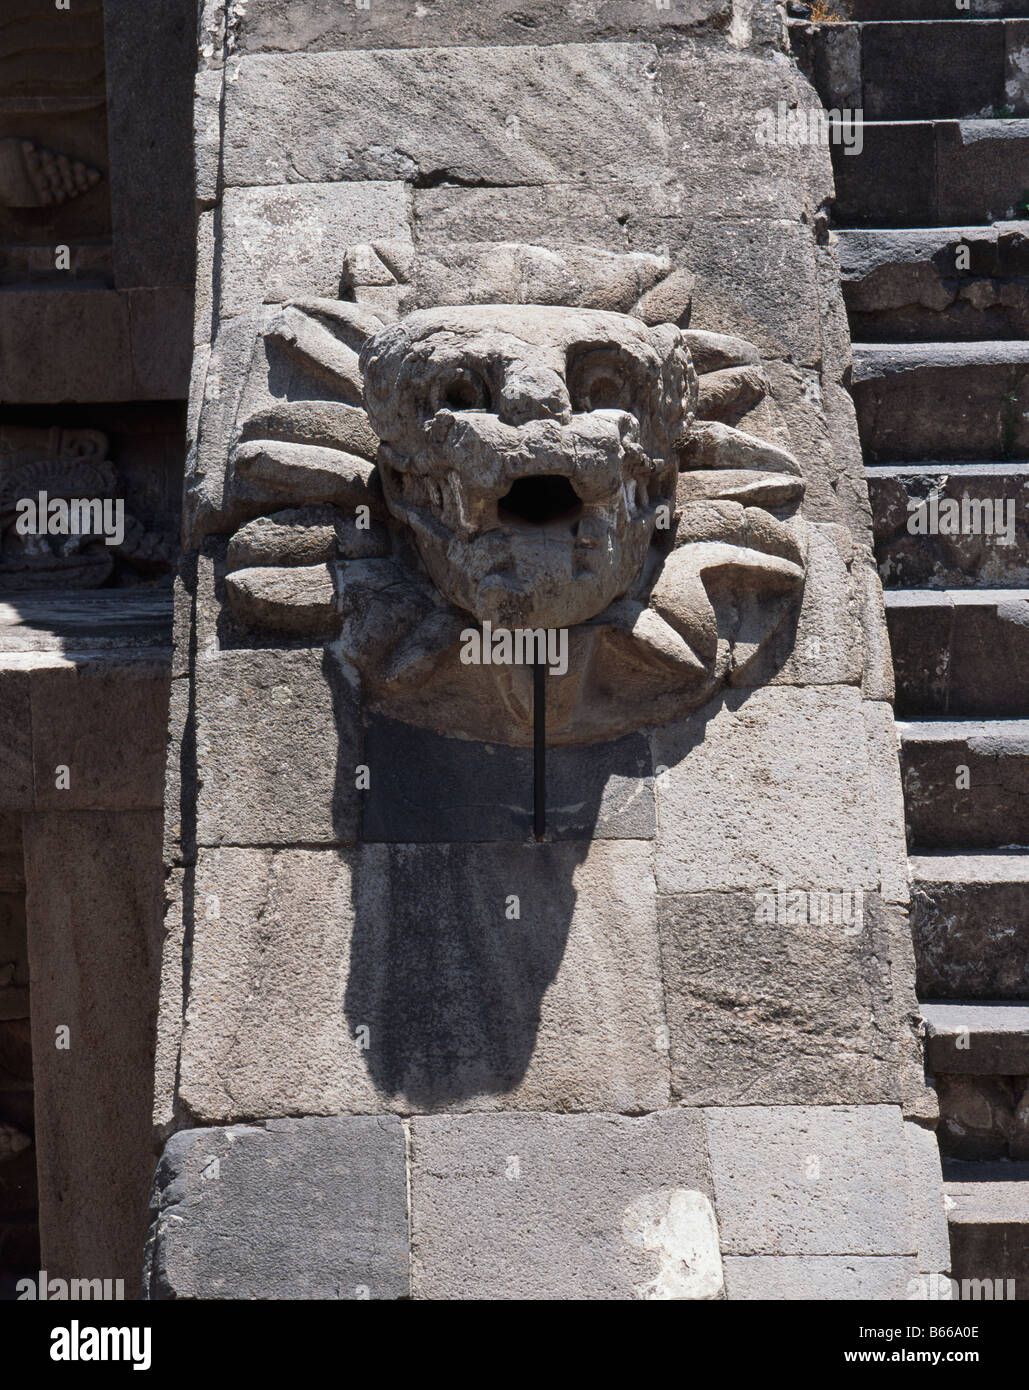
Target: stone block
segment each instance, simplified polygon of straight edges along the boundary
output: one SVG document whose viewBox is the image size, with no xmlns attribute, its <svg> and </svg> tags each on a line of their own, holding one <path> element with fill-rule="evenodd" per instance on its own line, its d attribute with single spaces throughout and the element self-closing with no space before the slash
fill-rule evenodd
<svg viewBox="0 0 1029 1390">
<path fill-rule="evenodd" d="M 410 1126 L 413 1296 L 430 1299 L 708 1299 L 720 1297 L 722 1281 L 717 1229 L 709 1203 L 711 1187 L 700 1112 L 669 1111 L 634 1118 L 613 1114 L 586 1115 L 416 1116 Z"/>
<path fill-rule="evenodd" d="M 181 1074 L 181 1099 L 196 1118 L 217 1121 L 274 1114 L 423 1108 L 648 1110 L 669 1103 L 650 847 L 625 841 L 586 846 L 448 845 L 364 846 L 356 852 L 226 849 L 202 854 L 197 875 L 195 932 Z"/>
<path fill-rule="evenodd" d="M 925 999 L 1018 999 L 1024 992 L 1029 972 L 1029 869 L 1024 852 L 988 852 L 971 855 L 946 853 L 912 858 L 912 930 L 918 968 L 918 994 Z"/>
<path fill-rule="evenodd" d="M 849 154 L 843 145 L 831 145 L 836 196 L 835 215 L 837 222 L 849 227 L 917 227 L 933 225 L 936 221 L 936 154 L 934 124 L 927 122 L 866 122 L 861 129 L 863 145 L 859 154 Z M 903 180 L 894 176 L 899 167 L 906 171 Z"/>
<path fill-rule="evenodd" d="M 44 289 L 6 291 L 0 301 L 0 357 L 5 363 L 4 381 L 0 390 L 3 403 L 36 404 L 58 400 L 99 402 L 131 400 L 134 394 L 128 296 L 113 290 L 81 287 L 57 295 Z M 89 352 L 82 352 L 83 343 L 89 343 Z"/>
<path fill-rule="evenodd" d="M 807 568 L 801 609 L 794 622 L 787 621 L 767 646 L 733 683 L 748 688 L 766 685 L 808 685 L 859 684 L 861 678 L 864 652 L 863 634 L 858 622 L 850 569 L 852 554 L 850 532 L 841 525 L 815 524 L 808 527 Z"/>
<path fill-rule="evenodd" d="M 219 270 L 221 318 L 231 317 L 261 304 L 305 297 L 339 298 L 345 249 L 353 244 L 383 240 L 410 242 L 409 191 L 402 182 L 367 182 L 355 184 L 328 183 L 228 189 L 223 198 Z"/>
<path fill-rule="evenodd" d="M 867 812 L 873 794 L 860 696 L 855 688 L 773 688 L 727 693 L 681 723 L 658 730 L 651 737 L 657 793 L 657 879 L 660 893 L 674 893 L 766 887 L 785 881 L 789 886 L 876 890 L 880 878 L 874 830 Z"/>
<path fill-rule="evenodd" d="M 106 661 L 37 669 L 31 683 L 31 721 L 37 809 L 60 811 L 83 810 L 160 809 L 163 803 L 170 683 L 165 662 L 144 661 Z M 67 786 L 60 785 L 66 780 L 60 769 L 67 768 Z"/>
<path fill-rule="evenodd" d="M 133 398 L 143 400 L 182 400 L 189 394 L 194 306 L 192 288 L 168 287 L 155 289 L 135 289 L 127 292 L 133 378 Z"/>
<path fill-rule="evenodd" d="M 813 238 L 807 225 L 785 220 L 781 206 L 761 221 L 750 215 L 742 217 L 697 217 L 687 189 L 681 193 L 682 209 L 669 216 L 660 206 L 653 212 L 651 203 L 635 203 L 626 225 L 633 249 L 650 250 L 665 245 L 695 277 L 691 327 L 740 336 L 756 345 L 765 357 L 788 358 L 805 365 L 817 365 L 821 358 L 822 326 L 820 321 Z M 720 210 L 718 201 L 709 194 L 701 205 L 712 213 Z"/>
<path fill-rule="evenodd" d="M 315 52 L 357 48 L 416 48 L 443 43 L 476 47 L 492 44 L 524 45 L 527 37 L 548 44 L 570 41 L 589 42 L 619 38 L 646 39 L 721 28 L 731 15 L 731 0 L 679 0 L 665 8 L 654 7 L 653 0 L 627 0 L 612 9 L 607 0 L 586 0 L 572 10 L 561 0 L 507 0 L 484 7 L 470 7 L 461 0 L 440 0 L 429 10 L 410 5 L 407 0 L 377 0 L 366 8 L 325 4 L 323 0 L 250 0 L 236 28 L 238 51 L 244 54 L 258 52 Z"/>
<path fill-rule="evenodd" d="M 678 204 L 673 195 L 663 190 L 645 190 L 615 181 L 598 188 L 581 186 L 570 183 L 540 186 L 415 188 L 412 193 L 415 235 L 420 245 L 446 245 L 461 241 L 515 241 L 530 245 L 585 245 L 619 253 L 626 249 L 625 223 L 639 208 L 641 201 L 648 207 L 656 203 L 667 217 Z"/>
<path fill-rule="evenodd" d="M 880 901 L 870 895 L 799 890 L 784 885 L 782 892 L 704 893 L 661 897 L 658 916 L 661 943 L 673 1097 L 687 1105 L 773 1105 L 863 1103 L 900 1100 L 905 1077 L 890 968 L 891 938 Z"/>
<path fill-rule="evenodd" d="M 357 839 L 359 793 L 355 785 L 359 734 L 354 696 L 332 654 L 319 650 L 225 651 L 199 659 L 196 665 L 196 738 L 198 779 L 198 843 L 206 844 L 346 843 Z"/>
<path fill-rule="evenodd" d="M 908 1168 L 912 1206 L 913 1231 L 918 1255 L 918 1269 L 921 1274 L 940 1274 L 950 1270 L 950 1251 L 939 1146 L 935 1130 L 906 1120 L 904 1126 L 908 1157 Z"/>
<path fill-rule="evenodd" d="M 765 141 L 759 119 L 766 112 L 774 121 L 781 101 L 789 108 L 821 109 L 816 94 L 783 55 L 770 56 L 687 38 L 674 54 L 661 57 L 660 81 L 671 148 L 688 205 L 703 212 L 717 211 L 720 218 L 799 219 L 809 217 L 832 192 L 832 174 L 826 148 Z M 726 178 L 727 167 L 733 170 L 731 179 Z"/>
<path fill-rule="evenodd" d="M 944 714 L 948 707 L 954 610 L 948 594 L 932 594 L 923 590 L 889 591 L 885 594 L 885 609 L 896 678 L 896 712 L 899 717 L 924 717 Z"/>
<path fill-rule="evenodd" d="M 171 1137 L 159 1164 L 155 1186 L 155 1216 L 149 1240 L 146 1275 L 150 1299 L 395 1299 L 408 1297 L 409 1284 L 404 1131 L 398 1118 L 389 1116 L 269 1120 L 258 1125 L 183 1131 Z"/>
<path fill-rule="evenodd" d="M 658 52 L 648 44 L 603 43 L 464 49 L 381 50 L 244 57 L 226 91 L 224 170 L 228 186 L 312 182 L 380 180 L 428 183 L 552 184 L 615 176 L 644 186 L 660 182 L 666 171 L 666 139 L 653 75 Z"/>
<path fill-rule="evenodd" d="M 211 69 L 200 69 L 195 78 L 193 111 L 194 123 L 194 185 L 198 208 L 213 208 L 217 201 L 219 190 L 222 128 L 221 123 L 225 76 L 223 67 Z"/>
<path fill-rule="evenodd" d="M 928 32 L 922 22 L 865 24 L 861 28 L 862 103 L 866 120 L 910 121 L 959 116 L 981 116 L 1003 103 L 1004 25 L 970 21 L 966 23 Z"/>
<path fill-rule="evenodd" d="M 1029 121 L 1022 119 L 977 120 L 967 121 L 943 121 L 935 123 L 935 150 L 938 193 L 936 223 L 947 226 L 990 222 L 1018 217 L 1025 192 L 1025 170 L 1029 152 Z"/>
<path fill-rule="evenodd" d="M 127 1290 L 137 1288 L 146 1228 L 147 1192 L 153 1169 L 151 1138 L 153 1045 L 160 971 L 162 895 L 160 810 L 32 812 L 24 820 L 30 974 L 33 982 L 32 1022 L 42 1265 L 53 1277 L 125 1278 Z"/>
<path fill-rule="evenodd" d="M 803 1106 L 714 1108 L 704 1111 L 724 1255 L 733 1255 L 912 1255 L 917 1252 L 911 1217 L 905 1133 L 899 1108 L 892 1106 L 816 1107 Z"/>
<path fill-rule="evenodd" d="M 363 796 L 362 840 L 406 843 L 523 840 L 530 838 L 533 824 L 532 749 L 446 738 L 424 729 L 373 716 L 365 732 L 364 759 L 370 774 L 370 786 Z M 555 747 L 546 750 L 546 833 L 549 840 L 650 839 L 655 833 L 653 784 L 649 742 L 637 733 L 609 743 Z"/>
<path fill-rule="evenodd" d="M 186 938 L 192 936 L 195 871 L 192 866 L 186 869 L 176 869 L 166 874 L 164 886 L 164 916 L 160 955 L 161 973 L 155 1043 L 153 1120 L 156 1133 L 170 1133 L 175 1126 L 177 1115 L 177 1084 L 183 1015 L 185 977 L 188 965 L 185 953 Z"/>
<path fill-rule="evenodd" d="M 886 903 L 906 905 L 910 899 L 903 794 L 901 784 L 897 733 L 891 706 L 883 701 L 865 699 L 861 705 L 867 731 L 869 764 L 873 787 L 873 801 L 869 809 L 874 819 L 874 828 L 879 854 L 881 896 Z"/>
<path fill-rule="evenodd" d="M 1029 766 L 1029 720 L 1011 720 L 901 723 L 900 730 L 906 817 L 913 846 L 930 849 L 950 847 L 968 849 L 1029 843 L 1029 809 L 1025 794 L 1025 779 Z"/>
<path fill-rule="evenodd" d="M 196 58 L 196 6 L 179 0 L 151 0 L 144 17 L 132 0 L 105 0 L 104 29 L 108 100 L 107 120 L 116 283 L 119 288 L 166 285 L 191 286 L 194 266 L 192 98 Z"/>
<path fill-rule="evenodd" d="M 218 1122 L 288 1114 L 380 1109 L 343 1015 L 343 988 L 353 920 L 350 857 L 331 851 L 280 851 L 230 848 L 199 852 L 192 902 L 185 905 L 194 920 L 188 999 L 181 1049 L 179 1100 L 197 1120 Z"/>
<path fill-rule="evenodd" d="M 1019 1001 L 977 1002 L 947 1002 L 923 1002 L 919 1008 L 926 1022 L 926 1062 L 932 1072 L 946 1075 L 1009 1076 L 1029 1076 L 1029 1004 Z"/>
<path fill-rule="evenodd" d="M 724 1262 L 727 1299 L 731 1301 L 819 1301 L 904 1300 L 911 1298 L 917 1287 L 919 1268 L 915 1258 L 900 1256 L 754 1256 L 727 1256 Z"/>
<path fill-rule="evenodd" d="M 30 693 L 30 676 L 28 670 L 16 669 L 12 663 L 0 667 L 0 811 L 20 811 L 31 809 L 34 803 L 34 771 L 31 736 Z"/>
</svg>

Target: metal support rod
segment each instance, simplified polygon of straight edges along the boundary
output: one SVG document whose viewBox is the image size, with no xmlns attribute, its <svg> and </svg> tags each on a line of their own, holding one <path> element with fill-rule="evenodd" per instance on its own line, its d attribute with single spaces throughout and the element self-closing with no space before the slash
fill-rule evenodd
<svg viewBox="0 0 1029 1390">
<path fill-rule="evenodd" d="M 535 839 L 540 842 L 544 839 L 546 826 L 545 766 L 546 736 L 546 665 L 538 662 L 533 664 L 533 806 Z"/>
</svg>

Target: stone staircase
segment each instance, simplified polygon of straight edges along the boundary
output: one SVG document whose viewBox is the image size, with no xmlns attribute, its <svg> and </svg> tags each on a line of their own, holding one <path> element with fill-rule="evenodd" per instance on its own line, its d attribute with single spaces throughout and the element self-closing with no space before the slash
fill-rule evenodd
<svg viewBox="0 0 1029 1390">
<path fill-rule="evenodd" d="M 1029 0 L 971 0 L 967 11 L 950 0 L 836 0 L 849 22 L 816 25 L 791 21 L 794 50 L 826 107 L 864 111 L 863 150 L 856 156 L 834 147 L 835 220 L 854 349 L 853 393 L 862 438 L 895 666 L 898 730 L 912 876 L 912 925 L 930 1071 L 938 1092 L 954 1278 L 992 1281 L 984 1296 L 1029 1297 Z M 909 532 L 912 502 L 923 506 L 929 534 Z"/>
</svg>

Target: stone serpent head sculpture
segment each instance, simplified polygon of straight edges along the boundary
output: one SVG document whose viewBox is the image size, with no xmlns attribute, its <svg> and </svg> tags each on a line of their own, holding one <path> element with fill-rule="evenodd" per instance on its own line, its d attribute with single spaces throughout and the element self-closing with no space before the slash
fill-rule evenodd
<svg viewBox="0 0 1029 1390">
<path fill-rule="evenodd" d="M 766 403 L 766 389 L 756 350 L 742 341 L 603 309 L 527 304 L 481 304 L 417 310 L 390 324 L 356 304 L 318 299 L 274 309 L 261 334 L 260 392 L 244 400 L 223 496 L 206 530 L 237 528 L 229 541 L 224 594 L 230 609 L 243 624 L 338 641 L 340 655 L 359 672 L 366 701 L 384 714 L 453 735 L 522 744 L 531 737 L 531 683 L 525 667 L 461 664 L 461 636 L 472 626 L 569 630 L 568 672 L 549 682 L 549 735 L 554 742 L 591 741 L 681 717 L 736 680 L 796 611 L 805 576 L 806 533 L 798 509 L 805 488 L 795 459 L 780 446 L 732 424 Z"/>
</svg>

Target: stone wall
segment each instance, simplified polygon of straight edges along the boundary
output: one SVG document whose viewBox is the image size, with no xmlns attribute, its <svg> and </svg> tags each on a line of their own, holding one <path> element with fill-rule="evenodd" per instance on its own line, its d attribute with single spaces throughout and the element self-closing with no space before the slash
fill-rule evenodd
<svg viewBox="0 0 1029 1390">
<path fill-rule="evenodd" d="M 166 832 L 169 898 L 157 1072 L 158 1169 L 147 1276 L 152 1297 L 906 1297 L 911 1278 L 948 1266 L 939 1174 L 917 1040 L 902 807 L 892 719 L 892 677 L 849 379 L 849 342 L 824 208 L 832 178 L 825 150 L 757 145 L 748 113 L 818 101 L 788 55 L 776 6 L 747 0 L 607 6 L 424 7 L 375 0 L 368 11 L 301 0 L 203 6 L 196 113 L 200 256 L 187 489 L 187 557 L 178 591 Z M 360 630 L 373 567 L 402 543 L 360 449 L 297 473 L 294 449 L 364 438 L 352 327 L 436 304 L 530 303 L 545 299 L 678 324 L 701 372 L 698 410 L 739 430 L 800 476 L 803 602 L 769 628 L 747 582 L 733 578 L 717 611 L 719 684 L 699 701 L 589 737 L 573 728 L 549 754 L 547 836 L 532 840 L 526 728 L 479 730 L 455 677 L 391 706 L 400 656 L 382 679 Z M 346 524 L 369 495 L 385 549 L 360 550 Z M 589 687 L 590 710 L 633 697 L 613 674 Z M 644 263 L 659 266 L 660 302 L 623 291 Z M 240 459 L 267 487 L 247 492 Z M 720 526 L 744 504 L 714 503 Z M 409 664 L 433 657 L 425 634 Z"/>
</svg>

